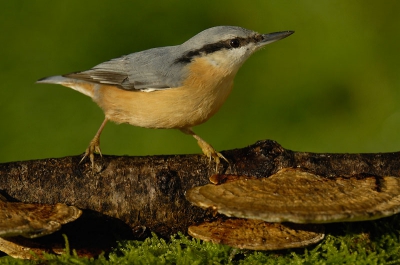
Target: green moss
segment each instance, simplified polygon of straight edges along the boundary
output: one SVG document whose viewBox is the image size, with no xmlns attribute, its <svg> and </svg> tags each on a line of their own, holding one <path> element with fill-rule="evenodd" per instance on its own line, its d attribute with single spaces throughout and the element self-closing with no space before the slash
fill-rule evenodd
<svg viewBox="0 0 400 265">
<path fill-rule="evenodd" d="M 95 258 L 79 258 L 75 252 L 70 250 L 66 239 L 66 254 L 58 255 L 46 254 L 44 260 L 34 261 L 27 261 L 4 257 L 0 258 L 0 264 L 125 264 L 244 264 L 378 264 L 400 264 L 400 217 L 397 215 L 392 217 L 370 222 L 327 224 L 327 235 L 321 243 L 304 249 L 294 249 L 278 251 L 254 251 L 240 250 L 223 245 L 200 241 L 180 234 L 173 236 L 167 241 L 154 235 L 143 241 L 122 241 L 111 253 Z"/>
</svg>

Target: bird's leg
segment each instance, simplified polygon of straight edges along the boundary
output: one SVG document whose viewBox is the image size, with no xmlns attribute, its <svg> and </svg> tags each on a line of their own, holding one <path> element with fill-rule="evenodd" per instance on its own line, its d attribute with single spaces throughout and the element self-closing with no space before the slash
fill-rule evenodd
<svg viewBox="0 0 400 265">
<path fill-rule="evenodd" d="M 80 163 L 88 156 L 89 156 L 91 163 L 92 170 L 94 167 L 94 154 L 95 152 L 100 154 L 100 156 L 102 156 L 100 146 L 100 136 L 108 120 L 106 117 L 103 122 L 92 140 L 91 141 L 87 149 L 86 150 L 84 155 L 80 162 Z"/>
<path fill-rule="evenodd" d="M 227 162 L 229 163 L 229 162 L 222 154 L 218 152 L 209 144 L 200 137 L 193 132 L 191 128 L 182 128 L 184 129 L 180 129 L 183 133 L 191 135 L 198 141 L 198 144 L 202 150 L 202 151 L 210 160 L 211 162 L 212 157 L 215 161 L 216 165 L 216 169 L 217 169 L 220 162 L 220 158 L 221 158 Z"/>
</svg>

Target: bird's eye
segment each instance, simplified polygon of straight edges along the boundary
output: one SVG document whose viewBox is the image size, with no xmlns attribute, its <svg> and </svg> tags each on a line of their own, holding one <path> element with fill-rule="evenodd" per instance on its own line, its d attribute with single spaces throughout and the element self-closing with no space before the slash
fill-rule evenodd
<svg viewBox="0 0 400 265">
<path fill-rule="evenodd" d="M 240 45 L 240 41 L 237 39 L 234 39 L 230 40 L 230 46 L 234 48 L 238 48 Z"/>
</svg>

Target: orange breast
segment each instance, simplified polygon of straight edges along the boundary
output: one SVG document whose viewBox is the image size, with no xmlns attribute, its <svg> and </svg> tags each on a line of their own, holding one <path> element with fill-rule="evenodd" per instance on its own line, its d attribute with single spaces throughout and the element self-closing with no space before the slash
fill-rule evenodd
<svg viewBox="0 0 400 265">
<path fill-rule="evenodd" d="M 150 128 L 182 128 L 191 127 L 202 123 L 206 121 L 218 111 L 227 98 L 231 91 L 233 84 L 233 78 L 237 72 L 227 71 L 221 67 L 213 66 L 205 59 L 199 58 L 190 64 L 190 74 L 181 87 L 161 90 L 151 92 L 133 91 L 129 91 L 106 85 L 97 85 L 95 86 L 93 99 L 104 111 L 107 118 L 118 123 L 128 123 L 135 126 Z"/>
</svg>

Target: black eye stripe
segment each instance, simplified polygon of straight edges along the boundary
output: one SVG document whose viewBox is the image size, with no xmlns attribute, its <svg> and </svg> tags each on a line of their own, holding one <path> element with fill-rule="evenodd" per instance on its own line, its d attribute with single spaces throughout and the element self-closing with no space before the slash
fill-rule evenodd
<svg viewBox="0 0 400 265">
<path fill-rule="evenodd" d="M 244 38 L 238 37 L 214 43 L 204 45 L 203 47 L 196 50 L 190 51 L 185 54 L 181 57 L 176 59 L 174 63 L 190 63 L 193 58 L 198 56 L 202 54 L 209 54 L 224 49 L 232 49 L 240 47 L 252 42 L 256 43 L 262 40 L 264 38 L 260 35 L 259 34 L 246 38 Z M 232 41 L 235 42 L 235 45 L 232 45 Z M 238 46 L 235 46 L 237 42 Z"/>
</svg>

